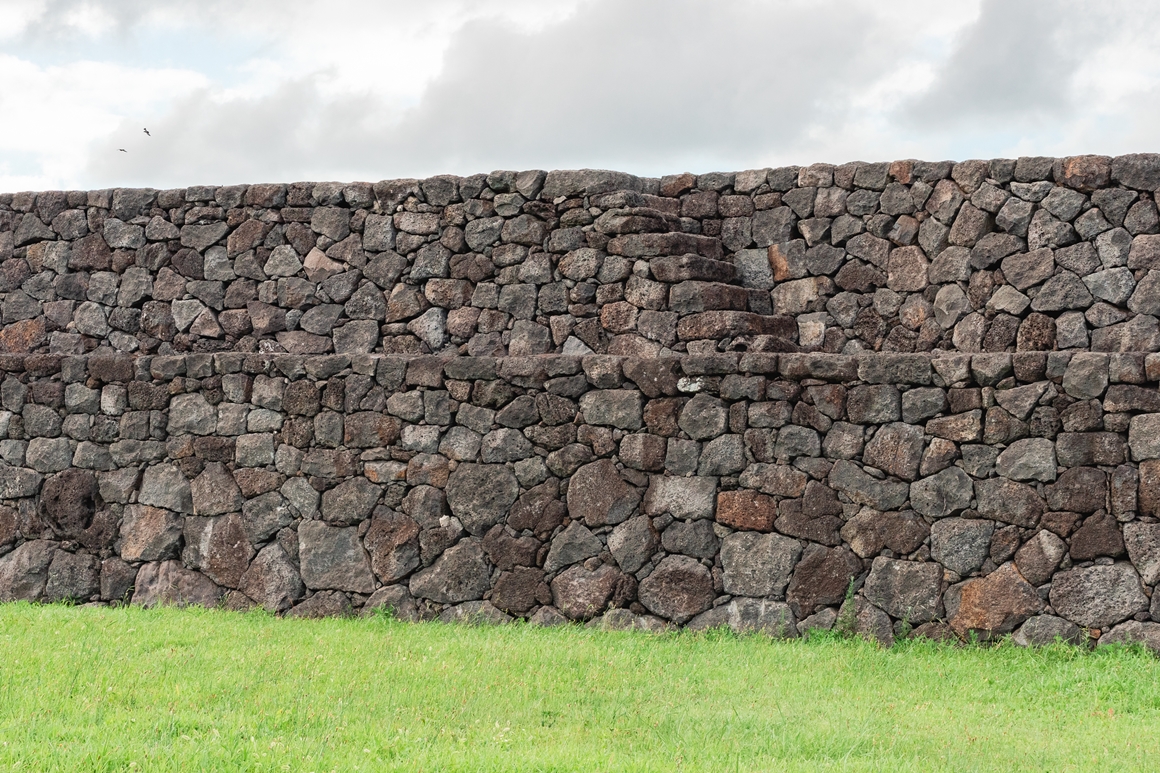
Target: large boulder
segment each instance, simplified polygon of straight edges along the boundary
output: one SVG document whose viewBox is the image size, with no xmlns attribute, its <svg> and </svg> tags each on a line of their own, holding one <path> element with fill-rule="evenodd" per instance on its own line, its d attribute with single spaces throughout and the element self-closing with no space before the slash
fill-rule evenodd
<svg viewBox="0 0 1160 773">
<path fill-rule="evenodd" d="M 688 556 L 670 555 L 663 559 L 651 573 L 640 584 L 638 593 L 641 603 L 654 614 L 681 624 L 711 607 L 715 595 L 711 572 L 697 560 Z"/>
<path fill-rule="evenodd" d="M 514 474 L 505 466 L 500 464 L 491 465 L 467 463 L 460 465 L 450 474 L 446 488 L 447 502 L 452 512 L 471 535 L 480 536 L 507 514 L 519 495 L 519 485 Z"/>
<path fill-rule="evenodd" d="M 742 596 L 782 598 L 802 551 L 801 544 L 796 540 L 777 534 L 763 534 L 752 532 L 737 532 L 724 537 L 720 555 L 723 569 L 724 589 L 726 593 Z"/>
<path fill-rule="evenodd" d="M 127 561 L 159 561 L 175 557 L 180 547 L 183 530 L 184 519 L 179 515 L 166 509 L 139 504 L 126 506 L 120 530 L 121 536 L 121 557 Z"/>
<path fill-rule="evenodd" d="M 425 598 L 438 603 L 453 604 L 480 599 L 490 586 L 490 567 L 479 541 L 468 538 L 461 541 L 447 550 L 429 567 L 413 575 L 409 583 L 410 593 L 417 598 Z"/>
<path fill-rule="evenodd" d="M 1099 565 L 1068 570 L 1056 573 L 1053 578 L 1049 601 L 1059 615 L 1083 627 L 1096 627 L 1103 628 L 1120 622 L 1148 608 L 1149 600 L 1145 594 L 1138 574 L 1129 563 L 1120 562 L 1110 565 Z"/>
<path fill-rule="evenodd" d="M 864 593 L 867 600 L 895 618 L 903 619 L 912 624 L 921 624 L 936 618 L 941 610 L 940 596 L 942 576 L 942 567 L 936 563 L 922 563 L 877 557 L 873 560 L 872 568 L 864 587 Z"/>
<path fill-rule="evenodd" d="M 795 616 L 799 619 L 812 615 L 820 608 L 839 604 L 844 600 L 852 581 L 862 572 L 862 562 L 846 547 L 827 548 L 811 543 L 805 550 L 794 571 L 792 579 L 788 587 L 786 598 Z"/>
<path fill-rule="evenodd" d="M 302 578 L 308 588 L 369 593 L 375 589 L 375 581 L 370 566 L 368 557 L 359 539 L 357 527 L 332 527 L 320 521 L 304 521 L 298 526 L 299 550 Z"/>
</svg>

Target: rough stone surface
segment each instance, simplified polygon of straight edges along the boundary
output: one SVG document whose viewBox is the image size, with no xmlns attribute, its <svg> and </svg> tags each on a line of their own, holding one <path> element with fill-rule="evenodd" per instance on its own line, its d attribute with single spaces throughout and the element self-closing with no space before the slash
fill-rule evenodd
<svg viewBox="0 0 1160 773">
<path fill-rule="evenodd" d="M 879 557 L 874 559 L 865 587 L 866 599 L 895 618 L 904 619 L 913 624 L 925 623 L 937 617 L 941 610 L 940 591 L 942 572 L 937 564 L 896 560 Z"/>
<path fill-rule="evenodd" d="M 1054 576 L 1050 593 L 1050 603 L 1060 616 L 1082 627 L 1108 627 L 1148 608 L 1148 600 L 1143 591 L 1139 576 L 1131 565 L 1126 563 L 1117 563 L 1111 565 L 1072 569 L 1060 572 Z"/>
</svg>

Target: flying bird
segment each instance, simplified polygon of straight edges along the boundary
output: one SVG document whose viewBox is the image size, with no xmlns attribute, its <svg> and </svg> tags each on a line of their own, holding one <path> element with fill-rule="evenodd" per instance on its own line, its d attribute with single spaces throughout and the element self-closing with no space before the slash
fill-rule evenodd
<svg viewBox="0 0 1160 773">
<path fill-rule="evenodd" d="M 117 149 L 121 152 L 123 152 L 127 153 L 127 150 L 123 148 L 121 148 Z"/>
<path fill-rule="evenodd" d="M 152 136 L 147 128 L 143 128 L 143 132 L 148 136 Z"/>
</svg>

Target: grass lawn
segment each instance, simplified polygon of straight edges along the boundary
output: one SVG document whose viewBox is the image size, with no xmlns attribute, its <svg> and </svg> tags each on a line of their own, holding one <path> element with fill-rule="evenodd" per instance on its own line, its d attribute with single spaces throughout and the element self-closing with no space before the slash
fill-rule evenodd
<svg viewBox="0 0 1160 773">
<path fill-rule="evenodd" d="M 1160 662 L 1142 651 L 1111 648 L 1090 653 L 1061 646 L 1033 652 L 1012 647 L 960 648 L 911 641 L 886 651 L 864 642 L 828 638 L 787 642 L 728 635 L 609 633 L 575 628 L 542 630 L 522 625 L 499 628 L 404 624 L 382 618 L 310 621 L 206 610 L 93 609 L 0 604 L 0 770 L 50 771 L 197 770 L 233 771 L 652 770 L 1143 770 L 1160 760 Z"/>
</svg>

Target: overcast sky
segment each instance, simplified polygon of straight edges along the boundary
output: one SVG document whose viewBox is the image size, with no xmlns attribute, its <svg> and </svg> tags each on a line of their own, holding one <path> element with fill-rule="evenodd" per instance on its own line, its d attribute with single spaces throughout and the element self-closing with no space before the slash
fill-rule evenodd
<svg viewBox="0 0 1160 773">
<path fill-rule="evenodd" d="M 346 0 L 342 3 L 298 0 L 0 0 L 0 191 L 308 180 L 364 180 L 530 168 L 612 168 L 644 175 L 743 169 L 819 161 L 977 158 L 1160 151 L 1160 6 L 1145 0 L 1085 2 L 1014 0 L 940 2 L 896 0 Z"/>
</svg>

